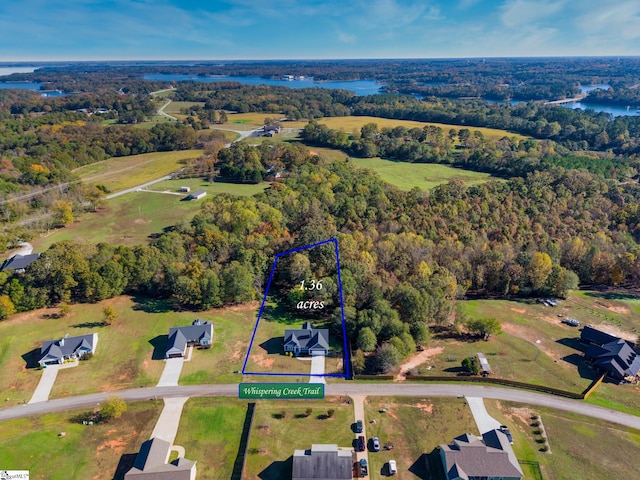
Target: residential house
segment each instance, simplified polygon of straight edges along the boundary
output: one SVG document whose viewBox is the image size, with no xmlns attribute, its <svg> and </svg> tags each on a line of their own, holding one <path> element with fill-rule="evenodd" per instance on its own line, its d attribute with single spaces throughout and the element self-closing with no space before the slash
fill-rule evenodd
<svg viewBox="0 0 640 480">
<path fill-rule="evenodd" d="M 264 135 L 272 137 L 276 135 L 281 133 L 281 126 L 279 125 L 264 125 L 263 127 Z"/>
<path fill-rule="evenodd" d="M 190 325 L 178 327 L 172 327 L 169 332 L 167 347 L 165 358 L 185 357 L 187 346 L 196 346 L 210 348 L 213 334 L 213 324 L 207 321 L 196 319 Z"/>
<path fill-rule="evenodd" d="M 204 190 L 198 190 L 189 194 L 185 199 L 193 201 L 198 200 L 204 198 L 207 194 L 208 193 Z"/>
<path fill-rule="evenodd" d="M 143 443 L 137 455 L 133 467 L 124 475 L 124 480 L 195 480 L 196 476 L 196 462 L 183 458 L 179 458 L 167 464 L 169 456 L 171 444 L 164 440 L 157 438 L 153 438 Z"/>
<path fill-rule="evenodd" d="M 635 346 L 633 343 L 609 334 L 598 330 L 590 326 L 586 326 L 582 329 L 580 341 L 588 346 L 584 357 L 596 368 L 606 374 L 611 378 L 619 382 L 635 379 L 640 371 L 640 357 L 635 350 Z"/>
<path fill-rule="evenodd" d="M 284 340 L 283 344 L 285 352 L 292 352 L 297 356 L 301 354 L 305 354 L 313 356 L 318 355 L 327 355 L 329 348 L 329 336 L 328 329 L 314 329 L 310 322 L 305 322 L 301 329 L 289 329 L 285 330 Z"/>
<path fill-rule="evenodd" d="M 521 480 L 524 475 L 507 437 L 504 433 L 498 430 L 491 430 L 480 437 L 467 433 L 455 438 L 451 445 L 439 445 L 440 455 L 447 480 Z"/>
<path fill-rule="evenodd" d="M 293 457 L 292 476 L 292 480 L 353 480 L 353 470 L 352 449 L 340 449 L 336 444 L 313 444 L 310 450 L 295 450 Z"/>
<path fill-rule="evenodd" d="M 11 269 L 18 273 L 24 273 L 26 268 L 39 258 L 41 254 L 35 253 L 37 254 L 31 254 L 25 255 L 17 254 L 6 260 L 2 265 L 0 271 Z"/>
<path fill-rule="evenodd" d="M 61 364 L 66 360 L 71 360 L 80 359 L 85 353 L 94 353 L 97 346 L 98 338 L 97 332 L 84 335 L 72 337 L 66 336 L 62 338 L 43 342 L 41 349 L 41 357 L 38 362 L 41 366 Z"/>
</svg>

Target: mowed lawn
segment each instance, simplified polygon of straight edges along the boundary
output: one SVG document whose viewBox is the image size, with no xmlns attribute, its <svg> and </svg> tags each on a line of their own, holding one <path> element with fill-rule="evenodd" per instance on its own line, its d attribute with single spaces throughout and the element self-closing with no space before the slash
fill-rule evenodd
<svg viewBox="0 0 640 480">
<path fill-rule="evenodd" d="M 217 194 L 222 193 L 245 196 L 262 192 L 270 185 L 266 182 L 256 185 L 243 185 L 224 183 L 210 183 L 197 178 L 160 182 L 149 187 L 152 191 L 132 192 L 107 201 L 105 207 L 97 212 L 87 213 L 82 216 L 73 224 L 31 241 L 36 251 L 43 251 L 54 243 L 67 240 L 88 243 L 106 242 L 131 246 L 146 243 L 156 235 L 162 233 L 165 228 L 181 222 L 188 222 L 200 210 L 202 203 Z M 199 201 L 183 201 L 186 195 L 159 193 L 165 190 L 176 194 L 181 186 L 189 186 L 192 190 L 203 189 L 209 193 L 209 197 Z"/>
<path fill-rule="evenodd" d="M 162 408 L 162 401 L 149 401 L 142 403 L 129 403 L 127 411 L 119 418 L 106 423 L 89 426 L 70 422 L 71 418 L 89 411 L 85 409 L 0 422 L 0 464 L 3 470 L 30 470 L 30 478 L 53 480 L 84 479 L 113 479 L 120 464 L 122 469 L 127 470 L 125 460 L 131 461 L 143 442 L 149 438 Z M 62 431 L 65 435 L 59 436 Z"/>
<path fill-rule="evenodd" d="M 172 101 L 164 110 L 165 113 L 172 115 L 178 114 L 182 113 L 182 110 L 190 108 L 194 106 L 204 107 L 205 102 L 196 102 L 176 101 Z"/>
<path fill-rule="evenodd" d="M 120 157 L 116 157 L 77 168 L 73 172 L 78 175 L 84 183 L 91 185 L 104 185 L 108 190 L 115 192 L 136 186 L 172 173 L 181 168 L 187 159 L 194 159 L 202 155 L 203 150 L 183 150 L 168 152 L 158 152 Z"/>
<path fill-rule="evenodd" d="M 490 414 L 500 422 L 508 425 L 514 438 L 513 448 L 518 459 L 522 461 L 537 462 L 545 480 L 584 479 L 588 480 L 637 478 L 637 454 L 640 448 L 640 431 L 569 412 L 493 400 L 484 400 Z M 551 453 L 540 452 L 539 435 L 533 433 L 537 428 L 531 426 L 532 421 L 530 417 L 535 414 L 540 416 L 548 437 Z M 524 465 L 525 478 L 533 478 L 528 467 Z"/>
<path fill-rule="evenodd" d="M 479 434 L 471 412 L 464 399 L 392 397 L 368 397 L 365 401 L 365 417 L 367 440 L 373 436 L 379 436 L 382 448 L 380 452 L 369 452 L 368 456 L 369 460 L 370 478 L 379 479 L 388 474 L 388 460 L 396 459 L 398 471 L 397 479 L 409 479 L 430 478 L 440 480 L 438 474 L 443 470 L 439 465 L 439 455 L 432 453 L 438 445 L 449 443 L 456 437 L 465 433 Z M 435 475 L 431 478 L 427 474 L 425 462 L 430 462 Z M 394 449 L 388 450 L 383 449 L 386 444 L 392 444 Z M 380 409 L 386 409 L 386 413 L 380 413 Z M 369 423 L 375 419 L 375 424 Z"/>
<path fill-rule="evenodd" d="M 241 381 L 241 375 L 232 373 L 241 369 L 255 318 L 255 305 L 251 304 L 237 309 L 220 309 L 203 312 L 172 311 L 169 302 L 140 299 L 136 302 L 130 297 L 122 296 L 93 305 L 82 304 L 72 306 L 72 314 L 62 319 L 50 318 L 55 310 L 40 310 L 16 315 L 0 323 L 0 387 L 6 406 L 27 402 L 31 397 L 42 374 L 41 370 L 26 368 L 27 362 L 21 357 L 30 353 L 32 359 L 37 360 L 42 341 L 63 337 L 67 333 L 72 336 L 96 332 L 98 336 L 98 345 L 93 359 L 79 363 L 77 367 L 64 369 L 59 372 L 51 394 L 53 398 L 103 391 L 112 391 L 156 384 L 165 365 L 163 359 L 169 327 L 188 325 L 197 317 L 214 323 L 213 347 L 207 351 L 194 349 L 191 361 L 185 363 L 179 383 L 232 383 Z M 112 304 L 119 318 L 110 326 L 102 326 L 102 308 Z"/>
<path fill-rule="evenodd" d="M 352 448 L 353 436 L 351 425 L 354 421 L 353 405 L 347 403 L 347 399 L 342 397 L 332 397 L 321 401 L 258 401 L 256 407 L 246 463 L 244 479 L 259 480 L 278 480 L 290 478 L 292 469 L 292 457 L 296 449 L 310 449 L 312 444 L 336 444 L 340 447 Z M 333 417 L 325 418 L 329 409 L 334 410 Z M 306 416 L 306 409 L 311 409 L 310 415 Z M 283 411 L 286 417 L 280 418 Z"/>
<path fill-rule="evenodd" d="M 238 453 L 247 407 L 247 403 L 227 398 L 191 398 L 184 406 L 175 443 L 185 448 L 185 458 L 196 461 L 197 476 L 199 480 L 231 479 L 235 460 Z"/>
<path fill-rule="evenodd" d="M 396 186 L 401 190 L 408 191 L 416 187 L 426 191 L 455 178 L 463 180 L 468 185 L 477 185 L 496 178 L 489 174 L 456 168 L 450 166 L 439 164 L 413 163 L 401 162 L 377 158 L 350 158 L 349 162 L 359 167 L 371 169 L 377 173 L 383 180 Z"/>
</svg>

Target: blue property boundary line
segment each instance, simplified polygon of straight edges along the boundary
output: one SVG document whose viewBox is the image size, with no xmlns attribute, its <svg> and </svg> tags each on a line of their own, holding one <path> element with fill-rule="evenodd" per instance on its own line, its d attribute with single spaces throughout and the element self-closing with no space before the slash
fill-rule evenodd
<svg viewBox="0 0 640 480">
<path fill-rule="evenodd" d="M 350 378 L 350 367 L 347 355 L 347 347 L 346 324 L 344 310 L 344 305 L 338 242 L 337 238 L 333 238 L 307 245 L 282 252 L 276 253 L 267 284 L 267 286 L 261 304 L 256 323 L 254 327 L 249 346 L 242 368 L 241 373 L 247 375 L 280 376 L 328 377 Z M 326 374 L 266 372 L 248 372 L 246 369 L 250 354 L 252 350 L 258 327 L 262 317 L 271 283 L 273 279 L 278 260 L 282 256 L 306 250 L 333 242 L 335 250 L 337 275 L 341 317 L 343 340 L 343 360 L 345 367 L 345 374 L 332 373 Z"/>
</svg>

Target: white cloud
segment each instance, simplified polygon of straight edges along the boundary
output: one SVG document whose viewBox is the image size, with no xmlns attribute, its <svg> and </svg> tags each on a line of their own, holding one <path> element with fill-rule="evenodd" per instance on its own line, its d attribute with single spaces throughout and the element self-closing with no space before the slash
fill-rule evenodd
<svg viewBox="0 0 640 480">
<path fill-rule="evenodd" d="M 517 28 L 526 25 L 535 23 L 539 20 L 547 18 L 557 14 L 562 10 L 565 5 L 565 1 L 556 1 L 510 0 L 500 7 L 501 12 L 501 19 L 504 25 L 510 28 Z"/>
<path fill-rule="evenodd" d="M 577 17 L 576 24 L 581 31 L 589 36 L 599 36 L 610 41 L 618 43 L 625 40 L 634 40 L 640 38 L 640 3 L 636 1 L 629 1 L 619 2 L 614 4 L 605 2 L 589 2 L 587 1 L 584 6 L 583 13 Z"/>
</svg>

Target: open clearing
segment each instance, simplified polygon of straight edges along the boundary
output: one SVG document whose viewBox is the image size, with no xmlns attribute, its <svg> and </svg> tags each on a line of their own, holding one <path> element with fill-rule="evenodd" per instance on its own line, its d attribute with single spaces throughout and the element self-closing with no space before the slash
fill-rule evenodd
<svg viewBox="0 0 640 480">
<path fill-rule="evenodd" d="M 365 401 L 365 419 L 368 438 L 378 435 L 382 448 L 380 452 L 369 452 L 370 474 L 372 478 L 381 478 L 387 474 L 387 462 L 392 459 L 396 460 L 398 469 L 397 479 L 431 478 L 439 480 L 440 476 L 427 477 L 425 462 L 430 462 L 435 473 L 441 473 L 442 469 L 438 464 L 440 455 L 431 453 L 438 445 L 451 442 L 453 438 L 464 433 L 478 433 L 471 411 L 464 399 L 425 398 L 417 399 L 402 397 L 368 397 Z M 386 444 L 392 444 L 394 448 L 390 450 L 383 449 Z M 386 409 L 386 413 L 380 413 L 380 409 Z M 376 424 L 370 424 L 373 419 Z"/>
<path fill-rule="evenodd" d="M 100 338 L 94 358 L 80 363 L 78 367 L 60 370 L 50 397 L 54 398 L 103 391 L 112 391 L 140 386 L 151 386 L 158 382 L 165 363 L 162 359 L 166 348 L 167 334 L 170 327 L 189 324 L 196 318 L 212 321 L 214 325 L 213 348 L 206 350 L 194 349 L 191 361 L 185 363 L 179 384 L 214 383 L 238 383 L 242 376 L 233 373 L 241 368 L 255 318 L 257 305 L 251 304 L 245 306 L 199 312 L 173 312 L 168 302 L 121 296 L 92 305 L 82 304 L 72 306 L 72 314 L 61 319 L 51 318 L 56 309 L 34 311 L 15 315 L 0 324 L 0 387 L 5 407 L 28 402 L 41 376 L 41 371 L 26 367 L 26 361 L 21 356 L 29 354 L 31 360 L 37 360 L 41 341 L 62 337 L 68 332 L 71 336 L 96 332 Z M 112 304 L 119 318 L 110 326 L 102 326 L 102 308 Z"/>
<path fill-rule="evenodd" d="M 132 466 L 132 462 L 142 442 L 149 438 L 162 407 L 162 401 L 141 403 L 129 403 L 127 411 L 119 418 L 106 423 L 85 426 L 80 423 L 72 423 L 70 419 L 89 410 L 79 410 L 22 419 L 5 421 L 0 429 L 0 464 L 3 470 L 29 470 L 32 478 L 52 480 L 85 479 L 113 479 L 119 465 L 125 471 Z M 65 436 L 57 436 L 61 432 L 65 432 Z"/>
<path fill-rule="evenodd" d="M 175 193 L 182 186 L 189 186 L 192 190 L 203 189 L 211 195 L 200 201 L 181 201 L 184 196 L 170 195 L 143 191 L 130 193 L 107 201 L 105 207 L 99 211 L 85 214 L 77 221 L 69 226 L 32 240 L 35 250 L 41 252 L 57 241 L 72 240 L 87 243 L 106 242 L 131 246 L 149 242 L 153 237 L 163 232 L 165 228 L 181 222 L 188 222 L 200 209 L 202 203 L 216 194 L 223 193 L 245 196 L 262 192 L 270 185 L 266 182 L 256 185 L 243 185 L 224 183 L 212 183 L 199 179 L 184 179 L 180 180 L 169 180 L 152 185 L 147 189 L 157 191 L 167 190 Z"/>
<path fill-rule="evenodd" d="M 415 187 L 425 190 L 429 190 L 454 178 L 462 179 L 468 185 L 477 185 L 496 178 L 489 174 L 471 171 L 440 164 L 411 163 L 388 160 L 375 157 L 363 159 L 359 158 L 350 158 L 349 162 L 359 167 L 371 169 L 379 174 L 383 180 L 396 186 L 402 190 L 408 191 Z"/>
<path fill-rule="evenodd" d="M 640 446 L 640 432 L 579 415 L 557 410 L 533 407 L 494 400 L 485 400 L 485 404 L 492 416 L 509 426 L 514 439 L 513 447 L 518 459 L 522 461 L 538 462 L 545 480 L 584 479 L 613 479 L 634 478 L 637 474 L 637 453 Z M 535 441 L 541 437 L 532 433 L 537 429 L 530 425 L 532 421 L 529 417 L 534 413 L 540 415 L 547 434 L 552 454 L 539 452 L 540 444 Z M 528 474 L 525 468 L 525 478 L 536 478 Z"/>
<path fill-rule="evenodd" d="M 91 185 L 101 184 L 113 192 L 124 190 L 167 175 L 181 168 L 185 160 L 199 157 L 204 152 L 201 150 L 184 150 L 168 152 L 158 152 L 120 157 L 116 157 L 77 168 L 73 172 L 78 175 L 84 183 Z"/>
<path fill-rule="evenodd" d="M 245 479 L 259 480 L 279 480 L 290 477 L 294 450 L 311 448 L 311 444 L 336 444 L 340 447 L 352 447 L 353 433 L 349 427 L 354 421 L 352 405 L 344 397 L 333 397 L 320 401 L 290 401 L 286 402 L 270 401 L 261 401 L 257 402 L 245 469 Z M 335 410 L 332 417 L 326 418 L 329 409 Z M 306 409 L 311 409 L 311 413 L 307 416 Z M 286 414 L 284 418 L 280 418 L 282 413 Z"/>
</svg>

